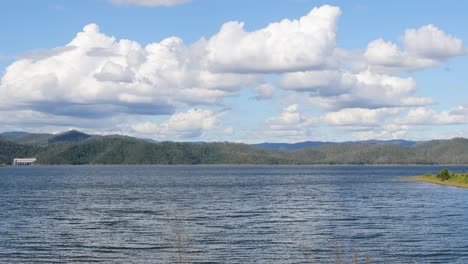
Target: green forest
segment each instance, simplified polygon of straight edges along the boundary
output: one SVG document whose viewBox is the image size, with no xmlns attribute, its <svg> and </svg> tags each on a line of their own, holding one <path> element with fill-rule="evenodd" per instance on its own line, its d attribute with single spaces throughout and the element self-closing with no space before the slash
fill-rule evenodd
<svg viewBox="0 0 468 264">
<path fill-rule="evenodd" d="M 267 165 L 284 164 L 296 165 L 307 164 L 423 164 L 468 164 L 468 139 L 458 138 L 447 140 L 436 140 L 419 143 L 413 146 L 405 146 L 393 144 L 352 143 L 341 143 L 309 147 L 292 151 L 268 150 L 245 144 L 224 142 L 202 143 L 158 142 L 150 142 L 146 140 L 131 137 L 115 135 L 111 136 L 94 136 L 75 131 L 71 131 L 59 135 L 43 134 L 1 135 L 0 140 L 0 164 L 10 164 L 14 158 L 31 157 L 37 158 L 36 164 L 184 164 L 263 164 Z"/>
</svg>

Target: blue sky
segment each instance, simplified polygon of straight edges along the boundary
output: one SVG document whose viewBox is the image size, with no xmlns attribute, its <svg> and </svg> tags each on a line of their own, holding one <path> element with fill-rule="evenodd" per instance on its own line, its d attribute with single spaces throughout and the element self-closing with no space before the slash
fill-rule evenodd
<svg viewBox="0 0 468 264">
<path fill-rule="evenodd" d="M 468 76 L 466 13 L 468 5 L 465 1 L 326 1 L 291 0 L 264 1 L 176 0 L 92 0 L 76 1 L 54 0 L 8 0 L 0 2 L 1 34 L 4 40 L 0 46 L 0 131 L 22 130 L 36 132 L 57 132 L 74 129 L 101 134 L 117 133 L 160 140 L 192 141 L 291 142 L 310 140 L 328 140 L 335 141 L 396 138 L 423 139 L 466 137 L 468 130 Z"/>
</svg>

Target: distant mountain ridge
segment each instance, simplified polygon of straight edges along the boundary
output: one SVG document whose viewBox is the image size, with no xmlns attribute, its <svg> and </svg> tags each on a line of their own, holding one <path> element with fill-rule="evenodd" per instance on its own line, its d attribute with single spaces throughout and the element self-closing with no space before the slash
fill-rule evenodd
<svg viewBox="0 0 468 264">
<path fill-rule="evenodd" d="M 305 164 L 453 164 L 468 164 L 468 139 L 462 138 L 456 138 L 449 140 L 434 140 L 423 142 L 417 142 L 401 140 L 334 143 L 330 142 L 306 142 L 291 144 L 274 143 L 273 147 L 302 147 L 295 150 L 288 149 L 282 150 L 264 148 L 240 143 L 218 142 L 209 143 L 199 142 L 149 142 L 143 139 L 119 135 L 101 136 L 91 135 L 76 131 L 69 131 L 61 134 L 0 134 L 0 163 L 10 163 L 14 158 L 31 157 L 36 157 L 38 164 L 207 164 L 263 164 L 267 165 L 280 164 L 300 165 Z"/>
<path fill-rule="evenodd" d="M 277 150 L 292 151 L 301 149 L 309 147 L 317 147 L 325 145 L 337 144 L 335 142 L 331 142 L 311 141 L 304 141 L 306 142 L 288 143 L 268 143 L 268 142 L 256 144 L 250 144 L 253 146 L 259 148 L 273 150 Z"/>
<path fill-rule="evenodd" d="M 6 132 L 0 133 L 0 139 L 10 141 L 15 143 L 27 145 L 44 146 L 55 143 L 60 142 L 79 142 L 95 136 L 91 135 L 75 130 L 72 130 L 57 134 L 35 133 L 21 132 L 23 131 Z"/>
<path fill-rule="evenodd" d="M 45 134 L 41 133 L 39 134 L 20 131 L 5 132 L 0 133 L 0 137 L 13 142 L 21 144 L 40 145 L 45 145 L 60 142 L 77 142 L 96 137 L 100 137 L 97 135 L 91 135 L 75 130 L 71 130 L 57 134 Z M 276 150 L 293 151 L 311 147 L 318 147 L 326 145 L 339 144 L 390 144 L 404 146 L 413 146 L 417 144 L 425 142 L 426 141 L 415 141 L 400 139 L 393 139 L 391 140 L 374 140 L 352 141 L 339 142 L 321 141 L 308 141 L 293 143 L 269 143 L 269 142 L 253 144 L 248 144 L 252 146 L 263 149 Z M 147 138 L 139 138 L 150 143 L 159 143 L 160 141 Z M 209 142 L 202 142 L 198 141 L 193 143 L 201 144 Z"/>
<path fill-rule="evenodd" d="M 277 150 L 293 151 L 298 150 L 305 148 L 312 147 L 318 147 L 326 145 L 341 144 L 387 144 L 405 146 L 414 146 L 419 143 L 423 143 L 425 141 L 415 141 L 400 139 L 394 139 L 390 140 L 371 140 L 357 141 L 335 142 L 309 141 L 294 143 L 268 143 L 250 144 L 253 146 L 264 149 Z"/>
<path fill-rule="evenodd" d="M 28 132 L 18 131 L 8 131 L 10 132 L 6 132 L 0 133 L 0 136 L 11 137 L 19 137 L 29 134 Z"/>
</svg>

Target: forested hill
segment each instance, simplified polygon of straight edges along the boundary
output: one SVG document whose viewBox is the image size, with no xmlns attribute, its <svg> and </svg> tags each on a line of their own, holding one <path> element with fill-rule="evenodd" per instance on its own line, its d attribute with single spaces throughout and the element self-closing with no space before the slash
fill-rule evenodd
<svg viewBox="0 0 468 264">
<path fill-rule="evenodd" d="M 37 138 L 24 134 L 0 136 L 0 163 L 10 163 L 14 158 L 23 157 L 37 157 L 37 164 L 468 164 L 468 139 L 460 138 L 429 141 L 410 146 L 404 146 L 396 144 L 350 143 L 340 143 L 328 144 L 305 148 L 293 151 L 284 151 L 263 149 L 244 144 L 230 143 L 204 143 L 150 142 L 140 139 L 122 136 L 92 136 L 76 131 L 71 131 L 60 135 L 39 134 Z"/>
</svg>

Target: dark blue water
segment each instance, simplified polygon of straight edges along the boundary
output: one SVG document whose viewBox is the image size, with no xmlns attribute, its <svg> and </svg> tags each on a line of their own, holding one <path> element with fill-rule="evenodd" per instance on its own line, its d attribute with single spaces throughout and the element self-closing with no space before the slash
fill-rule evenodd
<svg viewBox="0 0 468 264">
<path fill-rule="evenodd" d="M 353 249 L 359 249 L 361 257 L 367 254 L 377 263 L 468 263 L 468 189 L 441 186 L 425 183 L 397 181 L 399 177 L 440 171 L 441 167 L 423 166 L 221 166 L 75 166 L 42 167 L 0 167 L 0 263 L 100 263 L 177 263 L 180 257 L 194 263 L 335 263 L 335 242 L 342 248 L 342 259 L 351 264 Z M 448 167 L 455 171 L 468 171 L 466 167 Z"/>
</svg>

